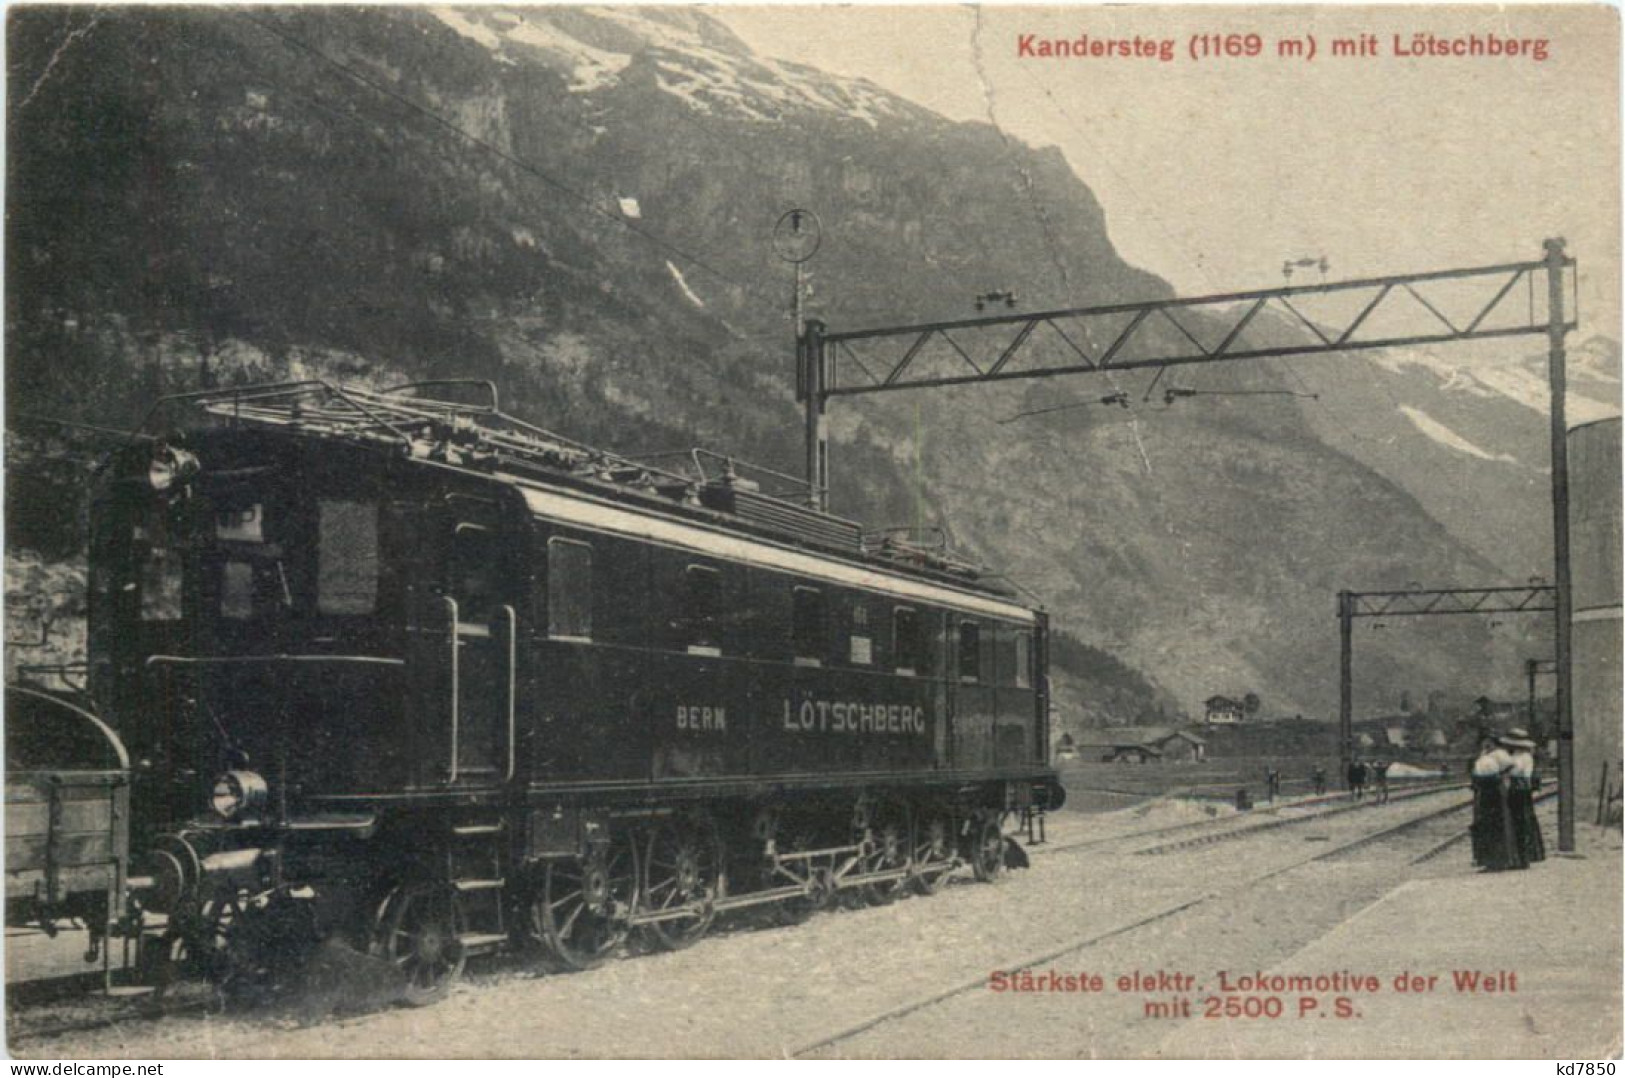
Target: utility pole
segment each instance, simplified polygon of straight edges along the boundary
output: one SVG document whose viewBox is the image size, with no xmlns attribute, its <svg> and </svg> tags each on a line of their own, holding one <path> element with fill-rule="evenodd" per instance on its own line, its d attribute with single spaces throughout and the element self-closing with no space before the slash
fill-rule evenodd
<svg viewBox="0 0 1625 1078">
<path fill-rule="evenodd" d="M 827 398 L 827 369 L 822 339 L 826 328 L 820 320 L 812 319 L 803 324 L 798 342 L 804 390 L 806 467 L 809 503 L 813 508 L 823 512 L 828 510 L 828 434 L 826 416 Z"/>
<path fill-rule="evenodd" d="M 1340 624 L 1340 694 L 1339 729 L 1340 769 L 1343 783 L 1347 784 L 1350 765 L 1353 757 L 1352 710 L 1352 626 L 1354 598 L 1352 593 L 1346 590 L 1338 592 L 1338 612 Z"/>
<path fill-rule="evenodd" d="M 1526 661 L 1527 693 L 1527 705 L 1526 728 L 1532 732 L 1534 728 L 1536 709 L 1536 688 L 1535 681 L 1537 660 L 1530 660 Z"/>
<path fill-rule="evenodd" d="M 1566 362 L 1565 339 L 1569 327 L 1564 318 L 1564 268 L 1567 263 L 1563 238 L 1545 240 L 1548 293 L 1548 321 L 1552 495 L 1556 606 L 1556 678 L 1555 697 L 1558 732 L 1558 780 L 1561 793 L 1558 809 L 1559 852 L 1575 851 L 1574 802 L 1578 792 L 1574 768 L 1572 698 L 1572 603 L 1570 559 L 1568 468 L 1566 412 Z"/>
</svg>

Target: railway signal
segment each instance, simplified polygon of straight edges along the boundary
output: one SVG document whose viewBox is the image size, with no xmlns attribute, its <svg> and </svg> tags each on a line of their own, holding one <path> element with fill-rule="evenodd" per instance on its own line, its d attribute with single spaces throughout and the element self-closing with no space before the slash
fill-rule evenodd
<svg viewBox="0 0 1625 1078">
<path fill-rule="evenodd" d="M 795 208 L 785 212 L 776 223 L 773 234 L 773 246 L 778 258 L 794 266 L 794 289 L 792 301 L 792 325 L 798 341 L 805 335 L 804 308 L 806 263 L 815 256 L 822 242 L 821 222 L 815 213 L 807 209 Z M 816 414 L 810 408 L 806 416 L 808 452 L 826 452 L 827 434 L 824 428 L 823 410 L 819 409 Z M 827 503 L 827 497 L 816 487 L 809 486 L 808 498 L 814 508 Z M 809 477 L 827 468 L 827 461 L 816 462 L 809 456 L 807 467 Z M 798 365 L 798 399 L 808 375 L 804 365 Z"/>
<path fill-rule="evenodd" d="M 1556 660 L 1531 658 L 1525 661 L 1525 671 L 1527 683 L 1527 728 L 1533 730 L 1536 726 L 1536 677 L 1543 675 L 1555 675 L 1557 671 Z"/>
</svg>

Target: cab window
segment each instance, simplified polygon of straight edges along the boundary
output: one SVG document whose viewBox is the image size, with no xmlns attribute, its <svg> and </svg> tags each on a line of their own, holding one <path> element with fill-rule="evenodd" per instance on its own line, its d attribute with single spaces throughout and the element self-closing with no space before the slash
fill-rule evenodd
<svg viewBox="0 0 1625 1078">
<path fill-rule="evenodd" d="M 796 662 L 805 665 L 818 665 L 823 661 L 826 637 L 826 628 L 824 596 L 820 589 L 798 586 L 792 590 L 792 626 L 793 654 Z"/>
<path fill-rule="evenodd" d="M 460 623 L 473 626 L 486 626 L 496 616 L 502 595 L 502 552 L 495 533 L 481 523 L 459 522 L 453 530 L 449 571 L 450 596 L 458 605 L 457 617 Z"/>
<path fill-rule="evenodd" d="M 555 538 L 548 541 L 547 554 L 548 630 L 549 636 L 583 639 L 590 639 L 592 635 L 592 591 L 593 549 L 587 544 L 570 540 Z"/>
<path fill-rule="evenodd" d="M 1031 688 L 1033 683 L 1032 669 L 1033 659 L 1033 636 L 1030 631 L 1022 630 L 1014 633 L 1014 657 L 1015 667 L 1013 673 L 1014 685 L 1019 688 Z"/>
<path fill-rule="evenodd" d="M 958 648 L 958 675 L 962 681 L 978 681 L 982 679 L 982 635 L 978 623 L 968 622 L 960 622 Z"/>
<path fill-rule="evenodd" d="M 896 607 L 893 614 L 893 649 L 894 663 L 897 673 L 910 676 L 926 672 L 924 660 L 925 649 L 922 634 L 922 618 L 917 610 L 907 607 Z"/>
<path fill-rule="evenodd" d="M 870 611 L 868 606 L 863 600 L 855 600 L 851 606 L 850 627 L 848 638 L 848 662 L 854 665 L 873 665 L 873 637 L 870 625 Z"/>
<path fill-rule="evenodd" d="M 715 655 L 721 654 L 720 628 L 722 609 L 722 578 L 719 570 L 691 564 L 685 568 L 682 579 L 680 613 L 677 620 L 684 644 L 689 653 Z"/>
<path fill-rule="evenodd" d="M 173 621 L 182 618 L 182 561 L 179 553 L 160 547 L 150 547 L 142 561 L 139 586 L 140 600 L 140 616 L 143 621 Z"/>
<path fill-rule="evenodd" d="M 323 615 L 365 615 L 375 612 L 378 591 L 378 507 L 371 502 L 322 499 L 318 505 L 317 611 Z"/>
</svg>

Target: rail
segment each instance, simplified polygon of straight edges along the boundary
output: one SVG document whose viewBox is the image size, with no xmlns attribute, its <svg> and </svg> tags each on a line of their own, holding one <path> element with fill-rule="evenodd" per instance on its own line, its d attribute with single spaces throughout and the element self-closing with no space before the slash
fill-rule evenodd
<svg viewBox="0 0 1625 1078">
<path fill-rule="evenodd" d="M 1026 956 L 1013 962 L 989 964 L 985 967 L 1014 972 L 1043 966 L 1077 952 L 1173 918 L 1299 868 L 1328 859 L 1386 837 L 1405 833 L 1437 818 L 1463 811 L 1471 806 L 1470 801 L 1434 809 L 1304 858 L 1292 860 L 1229 886 L 1186 898 L 1112 927 L 1082 935 L 1039 954 Z M 891 1008 L 788 1052 L 789 1058 L 803 1058 L 859 1036 L 878 1027 L 987 987 L 987 973 L 983 973 L 918 999 Z"/>
<path fill-rule="evenodd" d="M 517 615 L 513 606 L 505 605 L 501 608 L 505 619 L 507 643 L 507 689 L 506 698 L 507 756 L 504 782 L 510 782 L 516 774 L 517 754 L 516 740 L 517 736 L 516 716 L 517 710 L 517 640 L 518 636 Z"/>
<path fill-rule="evenodd" d="M 1096 837 L 1068 843 L 1051 844 L 1034 851 L 1035 855 L 1050 855 L 1095 848 L 1112 843 L 1163 836 L 1211 828 L 1215 831 L 1138 852 L 1163 852 L 1242 837 L 1280 827 L 1322 819 L 1372 805 L 1373 801 L 1349 801 L 1347 793 L 1316 799 L 1307 799 L 1256 810 L 1249 816 L 1218 817 Z M 1407 801 L 1467 787 L 1463 782 L 1449 785 L 1407 789 L 1395 795 L 1391 801 Z M 1321 807 L 1326 806 L 1325 810 L 1287 817 L 1277 815 L 1284 809 Z M 1258 820 L 1261 815 L 1270 816 L 1268 820 Z"/>
<path fill-rule="evenodd" d="M 247 655 L 243 656 L 182 656 L 162 654 L 149 655 L 145 661 L 146 665 L 176 665 L 211 666 L 292 663 L 346 663 L 370 665 L 405 666 L 405 660 L 397 657 L 311 653 L 304 654 Z"/>
<path fill-rule="evenodd" d="M 447 785 L 456 783 L 459 772 L 460 711 L 459 656 L 461 641 L 459 629 L 459 608 L 455 599 L 444 595 L 443 600 L 447 611 L 449 650 L 448 668 L 450 685 L 449 717 L 450 725 L 450 742 Z"/>
</svg>

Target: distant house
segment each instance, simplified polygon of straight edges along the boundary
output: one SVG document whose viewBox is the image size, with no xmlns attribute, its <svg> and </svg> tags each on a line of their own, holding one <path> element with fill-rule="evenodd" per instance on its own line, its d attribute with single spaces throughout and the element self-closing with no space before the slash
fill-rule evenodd
<svg viewBox="0 0 1625 1078">
<path fill-rule="evenodd" d="M 1392 724 L 1384 727 L 1384 732 L 1388 747 L 1399 749 L 1408 748 L 1409 734 L 1405 726 L 1397 724 Z"/>
<path fill-rule="evenodd" d="M 1473 701 L 1476 715 L 1483 720 L 1494 722 L 1522 719 L 1526 713 L 1526 707 L 1522 702 L 1495 700 L 1481 695 Z"/>
<path fill-rule="evenodd" d="M 1086 731 L 1076 740 L 1079 756 L 1087 760 L 1119 763 L 1185 762 L 1205 760 L 1206 741 L 1202 738 L 1183 730 L 1166 727 L 1117 727 Z"/>
<path fill-rule="evenodd" d="M 1242 702 L 1220 695 L 1216 695 L 1205 701 L 1205 722 L 1209 725 L 1236 725 L 1241 723 L 1245 714 L 1245 708 Z"/>
</svg>

